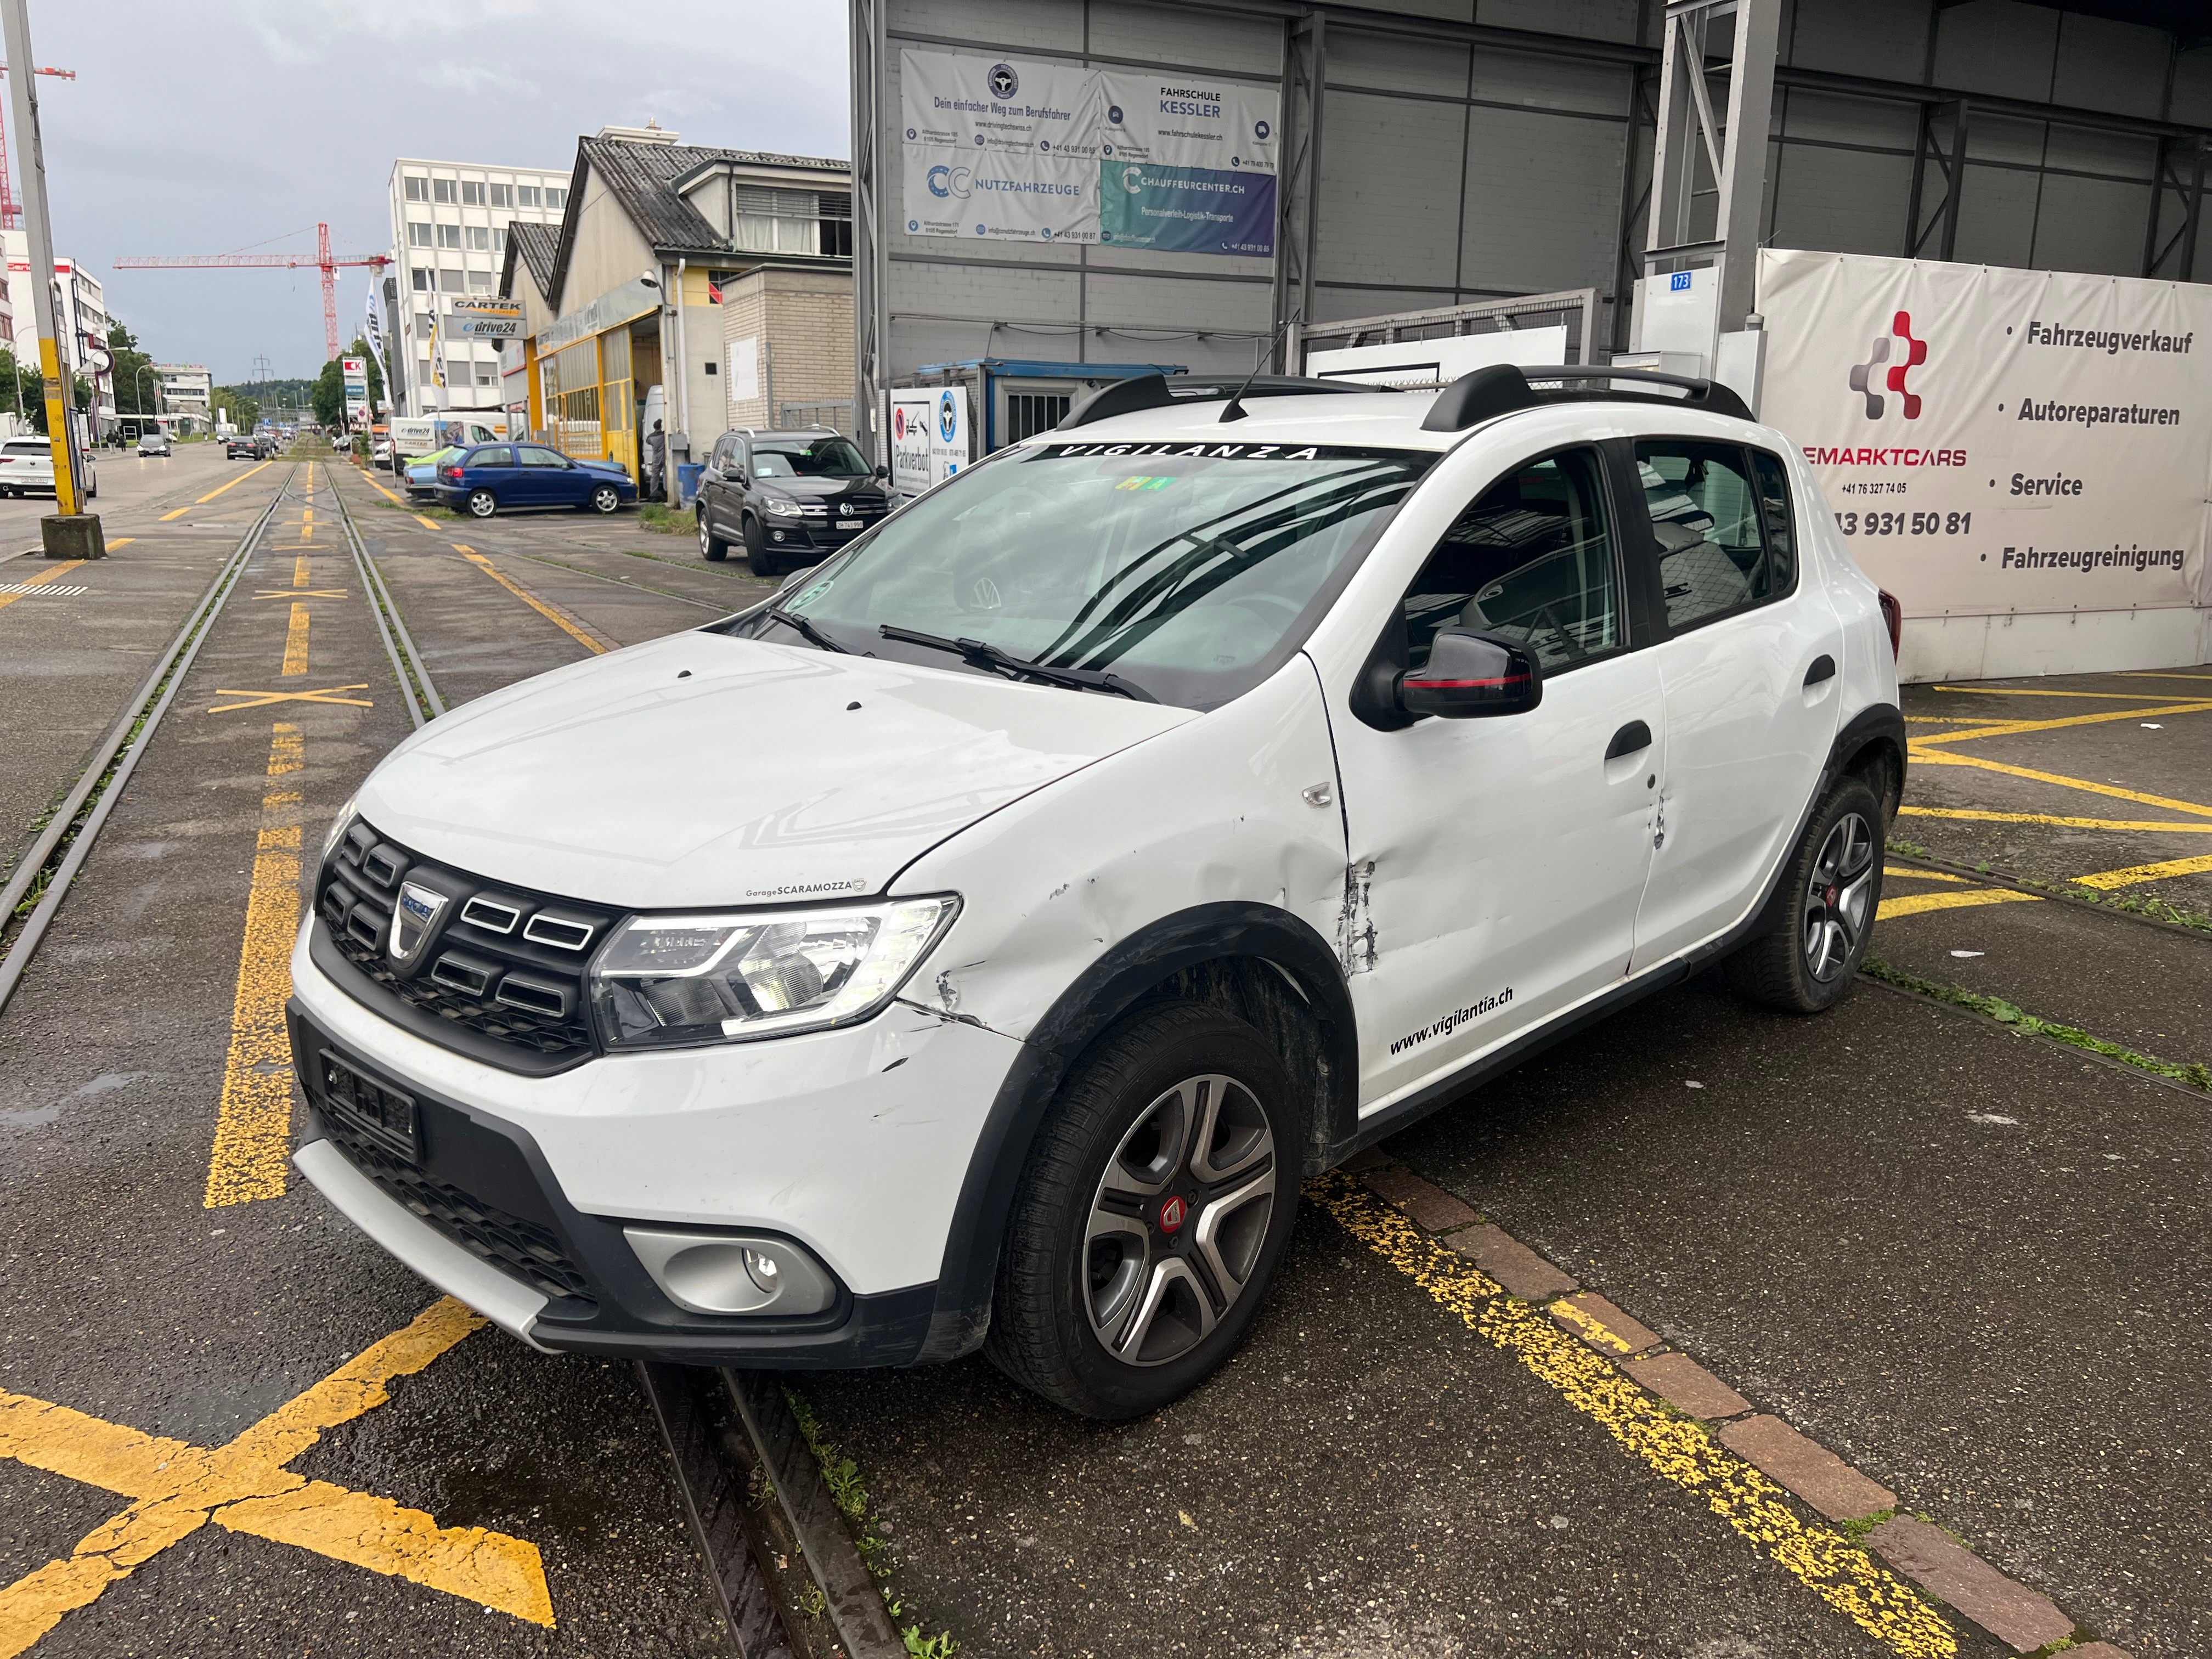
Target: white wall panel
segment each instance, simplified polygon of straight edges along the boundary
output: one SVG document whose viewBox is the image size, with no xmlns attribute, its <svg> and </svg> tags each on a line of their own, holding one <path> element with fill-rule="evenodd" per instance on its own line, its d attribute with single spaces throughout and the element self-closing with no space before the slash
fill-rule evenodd
<svg viewBox="0 0 2212 1659">
<path fill-rule="evenodd" d="M 2180 53 L 2175 63 L 2170 118 L 2172 121 L 2212 126 L 2212 45 L 2205 45 Z"/>
<path fill-rule="evenodd" d="M 1087 278 L 1089 320 L 1094 325 L 1147 329 L 1223 331 L 1272 334 L 1272 285 L 1194 281 L 1126 274 L 1107 274 L 1093 270 Z"/>
<path fill-rule="evenodd" d="M 1480 0 L 1476 21 L 1486 26 L 1521 29 L 1631 43 L 1636 39 L 1638 6 L 1635 0 Z"/>
<path fill-rule="evenodd" d="M 1914 147 L 1919 119 L 1914 106 L 1866 99 L 1836 96 L 1794 88 L 1786 89 L 1779 100 L 1776 131 L 1790 137 L 1838 143 L 1879 146 L 1909 151 Z"/>
<path fill-rule="evenodd" d="M 1450 287 L 1454 279 L 1461 141 L 1466 110 L 1462 106 L 1330 91 L 1324 107 L 1322 186 L 1328 206 L 1319 222 L 1316 268 L 1320 279 Z"/>
<path fill-rule="evenodd" d="M 1083 41 L 1083 7 L 1079 0 L 893 0 L 884 7 L 887 27 L 893 31 L 996 44 L 1012 48 L 1023 46 L 1079 52 Z M 896 48 L 890 56 L 896 68 Z"/>
<path fill-rule="evenodd" d="M 1477 107 L 1471 112 L 1462 284 L 1472 289 L 1533 292 L 1593 285 L 1611 289 L 1626 125 L 1576 118 Z"/>
<path fill-rule="evenodd" d="M 1315 300 L 1316 321 L 1331 321 L 1367 317 L 1398 312 L 1432 309 L 1461 302 L 1451 290 L 1378 292 L 1371 289 L 1335 288 L 1322 285 L 1316 287 Z"/>
<path fill-rule="evenodd" d="M 2046 166 L 2148 180 L 2154 164 L 2156 140 L 2052 124 L 2045 156 Z"/>
</svg>

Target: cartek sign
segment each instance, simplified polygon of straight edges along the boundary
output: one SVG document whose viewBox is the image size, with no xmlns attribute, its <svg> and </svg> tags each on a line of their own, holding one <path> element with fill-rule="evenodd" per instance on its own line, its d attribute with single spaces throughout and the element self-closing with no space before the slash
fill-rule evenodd
<svg viewBox="0 0 2212 1659">
<path fill-rule="evenodd" d="M 2212 379 L 2194 348 L 2198 337 L 2212 342 L 2212 289 L 2185 284 L 1794 251 L 1762 251 L 1757 289 L 1769 341 L 1762 416 L 1800 444 L 1858 562 L 1917 617 L 2114 611 L 2191 605 L 2203 583 L 2207 478 L 2212 476 Z"/>
<path fill-rule="evenodd" d="M 463 298 L 451 300 L 449 332 L 456 337 L 506 341 L 521 339 L 522 310 L 519 301 L 489 298 Z"/>
</svg>

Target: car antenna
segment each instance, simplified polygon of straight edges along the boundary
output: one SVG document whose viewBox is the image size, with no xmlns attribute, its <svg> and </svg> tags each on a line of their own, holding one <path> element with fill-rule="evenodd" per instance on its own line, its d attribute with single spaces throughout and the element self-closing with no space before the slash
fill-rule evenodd
<svg viewBox="0 0 2212 1659">
<path fill-rule="evenodd" d="M 1256 358 L 1254 369 L 1224 407 L 1219 419 L 1219 423 L 1227 423 L 1246 418 L 1248 412 L 1242 405 L 1242 399 L 1257 378 L 1263 358 Z M 1270 343 L 1266 356 L 1271 357 L 1291 323 L 1297 319 L 1297 313 L 1285 318 Z"/>
</svg>

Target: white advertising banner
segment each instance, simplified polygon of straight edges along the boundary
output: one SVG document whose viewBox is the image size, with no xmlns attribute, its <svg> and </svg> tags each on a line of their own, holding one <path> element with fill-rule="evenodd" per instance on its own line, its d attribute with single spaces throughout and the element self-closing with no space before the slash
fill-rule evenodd
<svg viewBox="0 0 2212 1659">
<path fill-rule="evenodd" d="M 908 234 L 975 239 L 1102 243 L 1160 252 L 1273 256 L 1279 99 L 1274 89 L 1216 80 L 1082 69 L 1055 60 L 902 50 L 901 58 L 903 198 Z"/>
<path fill-rule="evenodd" d="M 885 429 L 890 440 L 890 480 L 893 489 L 904 495 L 917 495 L 952 476 L 968 464 L 969 454 L 969 414 L 965 387 L 892 389 L 888 395 L 889 410 Z"/>
<path fill-rule="evenodd" d="M 1761 251 L 1757 292 L 1768 338 L 1761 416 L 1801 446 L 1859 563 L 1916 617 L 2141 610 L 2197 604 L 2204 566 L 2207 497 L 2212 479 L 2212 288 L 2172 283 L 1807 252 Z"/>
</svg>

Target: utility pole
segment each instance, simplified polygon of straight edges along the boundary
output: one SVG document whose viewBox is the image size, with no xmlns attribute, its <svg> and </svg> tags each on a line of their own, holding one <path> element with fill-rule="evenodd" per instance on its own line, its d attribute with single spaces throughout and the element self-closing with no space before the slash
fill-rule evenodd
<svg viewBox="0 0 2212 1659">
<path fill-rule="evenodd" d="M 21 72 L 7 78 L 18 142 L 23 215 L 57 496 L 58 514 L 41 518 L 42 550 L 50 558 L 89 559 L 105 556 L 104 538 L 98 515 L 85 514 L 81 459 L 71 421 L 73 397 L 67 362 L 62 354 L 54 293 L 54 264 L 34 73 Z M 27 0 L 0 0 L 0 23 L 9 62 L 20 67 L 35 64 L 29 35 Z"/>
</svg>

